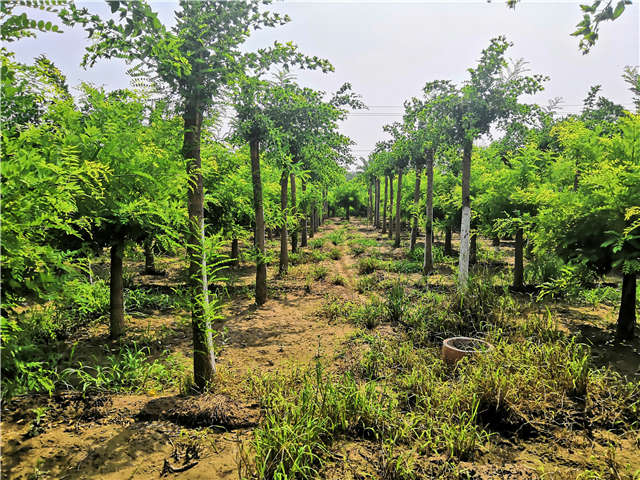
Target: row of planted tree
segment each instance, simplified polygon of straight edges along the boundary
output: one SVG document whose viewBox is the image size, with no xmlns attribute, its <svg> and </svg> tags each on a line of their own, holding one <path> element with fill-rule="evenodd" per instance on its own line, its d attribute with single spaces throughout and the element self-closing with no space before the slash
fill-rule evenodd
<svg viewBox="0 0 640 480">
<path fill-rule="evenodd" d="M 599 85 L 590 89 L 580 114 L 559 115 L 557 100 L 545 108 L 519 102 L 521 96 L 539 92 L 545 79 L 539 75 L 527 76 L 524 61 L 508 63 L 504 55 L 510 44 L 503 38 L 496 38 L 484 52 L 476 68 L 469 69 L 470 79 L 458 87 L 447 80 L 426 83 L 422 96 L 405 102 L 404 121 L 384 127 L 391 139 L 379 142 L 356 179 L 339 189 L 346 202 L 366 203 L 369 220 L 391 238 L 395 231 L 394 247 L 400 247 L 401 224 L 411 227 L 410 250 L 415 248 L 419 230 L 424 233 L 423 273 L 428 276 L 434 269 L 432 250 L 435 224 L 444 231 L 445 255 L 452 255 L 452 231 L 460 233 L 459 264 L 459 287 L 465 289 L 471 264 L 476 263 L 477 235 L 483 235 L 499 246 L 501 237 L 514 239 L 513 290 L 534 290 L 561 295 L 569 282 L 583 287 L 601 280 L 608 273 L 622 276 L 622 290 L 617 329 L 618 339 L 633 338 L 636 315 L 636 278 L 640 264 L 640 116 L 599 95 Z M 637 68 L 625 68 L 624 76 L 634 96 L 636 109 L 640 108 L 640 83 Z M 426 173 L 426 189 L 420 186 Z"/>
<path fill-rule="evenodd" d="M 231 261 L 237 261 L 240 242 L 247 244 L 256 264 L 255 300 L 262 305 L 267 299 L 267 265 L 271 260 L 265 246 L 265 232 L 276 229 L 281 237 L 280 274 L 287 272 L 289 236 L 293 252 L 315 233 L 327 209 L 329 188 L 344 177 L 351 141 L 337 130 L 348 109 L 364 107 L 347 83 L 331 95 L 297 85 L 290 68 L 333 70 L 329 61 L 301 54 L 293 44 L 276 44 L 249 54 L 240 48 L 252 30 L 284 24 L 289 19 L 263 10 L 263 1 L 231 2 L 180 2 L 174 27 L 165 27 L 145 2 L 109 2 L 114 18 L 104 19 L 66 1 L 53 9 L 67 26 L 82 24 L 93 39 L 82 64 L 89 67 L 101 58 L 121 57 L 139 63 L 129 72 L 139 89 L 108 92 L 83 83 L 74 99 L 63 75 L 49 59 L 40 56 L 32 66 L 16 62 L 11 51 L 2 48 L 3 172 L 3 260 L 2 293 L 3 317 L 11 319 L 23 301 L 40 302 L 50 300 L 65 286 L 65 279 L 82 273 L 104 247 L 110 249 L 110 337 L 119 338 L 125 330 L 123 260 L 131 245 L 144 245 L 147 272 L 154 273 L 153 251 L 186 252 L 194 342 L 194 379 L 197 386 L 205 387 L 215 372 L 212 320 L 220 307 L 209 288 L 228 261 L 227 243 L 231 243 Z M 25 14 L 14 11 L 18 3 L 3 3 L 2 41 L 11 42 L 41 31 L 59 31 L 57 25 L 34 23 Z M 221 128 L 228 128 L 229 134 L 219 134 Z"/>
</svg>

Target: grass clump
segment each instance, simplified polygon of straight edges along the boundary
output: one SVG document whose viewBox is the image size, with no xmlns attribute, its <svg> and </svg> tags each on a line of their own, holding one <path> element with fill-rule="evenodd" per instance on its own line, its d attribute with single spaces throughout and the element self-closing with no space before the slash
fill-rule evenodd
<svg viewBox="0 0 640 480">
<path fill-rule="evenodd" d="M 373 329 L 378 326 L 385 317 L 385 307 L 377 297 L 372 296 L 367 303 L 361 305 L 351 311 L 349 318 L 355 325 L 367 328 L 368 329 Z"/>
<path fill-rule="evenodd" d="M 374 383 L 359 385 L 351 375 L 339 377 L 325 373 L 321 364 L 317 363 L 315 368 L 290 377 L 270 376 L 252 380 L 253 386 L 259 393 L 262 405 L 268 412 L 263 423 L 256 429 L 253 442 L 256 455 L 256 472 L 259 478 L 314 478 L 318 476 L 329 447 L 336 435 L 345 434 L 362 438 L 376 438 L 390 429 L 391 421 L 389 413 L 394 407 L 393 401 Z"/>
<path fill-rule="evenodd" d="M 333 243 L 334 247 L 335 246 L 342 244 L 345 240 L 346 234 L 345 228 L 340 228 L 342 229 L 335 230 L 326 235 L 326 238 Z"/>
<path fill-rule="evenodd" d="M 394 323 L 400 322 L 403 318 L 405 313 L 406 305 L 405 288 L 400 282 L 396 282 L 387 294 L 386 308 L 388 320 Z"/>
<path fill-rule="evenodd" d="M 389 262 L 387 267 L 388 271 L 398 273 L 418 273 L 422 272 L 422 260 L 401 259 L 395 261 Z"/>
<path fill-rule="evenodd" d="M 324 245 L 325 241 L 325 239 L 321 237 L 317 237 L 315 238 L 310 240 L 309 242 L 309 246 L 313 249 L 322 249 Z"/>
<path fill-rule="evenodd" d="M 377 259 L 370 257 L 360 258 L 357 263 L 358 273 L 362 275 L 373 273 L 374 271 L 379 269 L 382 267 L 381 262 Z"/>
<path fill-rule="evenodd" d="M 356 289 L 360 294 L 364 293 L 369 292 L 375 289 L 375 288 L 378 283 L 378 278 L 374 275 L 367 275 L 357 279 L 356 285 Z"/>
<path fill-rule="evenodd" d="M 329 252 L 329 257 L 334 260 L 338 260 L 342 257 L 342 253 L 339 249 L 334 247 Z"/>
<path fill-rule="evenodd" d="M 343 275 L 337 274 L 333 279 L 331 284 L 343 286 L 347 285 L 347 281 L 345 277 Z"/>
<path fill-rule="evenodd" d="M 107 355 L 103 361 L 97 358 L 92 361 L 90 365 L 79 362 L 77 367 L 69 367 L 62 372 L 61 382 L 68 386 L 79 390 L 84 394 L 108 391 L 113 392 L 139 392 L 171 385 L 180 376 L 176 374 L 177 364 L 168 367 L 157 360 L 149 361 L 148 357 L 149 351 L 148 347 L 140 347 L 134 342 L 132 346 L 126 346 L 116 353 Z"/>
<path fill-rule="evenodd" d="M 317 281 L 324 280 L 326 277 L 328 273 L 328 269 L 326 266 L 322 265 L 315 265 L 311 271 L 311 274 L 314 280 Z"/>
</svg>

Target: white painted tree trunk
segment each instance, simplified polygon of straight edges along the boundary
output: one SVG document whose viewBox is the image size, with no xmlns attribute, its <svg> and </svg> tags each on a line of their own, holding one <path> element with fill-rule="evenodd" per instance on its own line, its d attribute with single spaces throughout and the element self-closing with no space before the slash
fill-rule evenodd
<svg viewBox="0 0 640 480">
<path fill-rule="evenodd" d="M 472 142 L 466 141 L 463 147 L 462 172 L 462 212 L 460 236 L 459 271 L 459 287 L 463 290 L 467 288 L 469 273 L 470 245 L 470 227 L 471 213 L 470 190 L 471 159 L 472 147 Z"/>
<path fill-rule="evenodd" d="M 468 280 L 470 249 L 470 228 L 471 210 L 469 206 L 462 207 L 462 214 L 460 238 L 459 269 L 459 286 L 464 289 L 466 287 Z"/>
</svg>

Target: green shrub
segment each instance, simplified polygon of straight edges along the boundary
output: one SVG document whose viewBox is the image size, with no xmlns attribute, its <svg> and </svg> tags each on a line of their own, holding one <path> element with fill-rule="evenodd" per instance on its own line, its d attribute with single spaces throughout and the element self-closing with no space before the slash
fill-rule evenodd
<svg viewBox="0 0 640 480">
<path fill-rule="evenodd" d="M 342 256 L 342 255 L 341 251 L 337 248 L 332 248 L 329 253 L 329 257 L 334 260 L 339 260 Z"/>
<path fill-rule="evenodd" d="M 55 388 L 59 377 L 58 370 L 62 355 L 48 350 L 46 346 L 36 342 L 32 331 L 22 328 L 17 320 L 0 317 L 0 322 L 2 339 L 1 352 L 2 392 L 2 398 L 7 399 L 13 396 L 29 393 L 50 392 Z"/>
</svg>

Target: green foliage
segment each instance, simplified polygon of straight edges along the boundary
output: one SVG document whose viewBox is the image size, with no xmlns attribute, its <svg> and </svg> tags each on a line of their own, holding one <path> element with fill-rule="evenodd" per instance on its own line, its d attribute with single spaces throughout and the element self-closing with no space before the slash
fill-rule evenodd
<svg viewBox="0 0 640 480">
<path fill-rule="evenodd" d="M 69 367 L 63 371 L 61 381 L 66 385 L 79 390 L 84 394 L 108 391 L 115 392 L 143 392 L 154 387 L 161 387 L 173 384 L 176 380 L 176 371 L 156 360 L 148 362 L 149 349 L 145 347 L 140 347 L 134 342 L 132 346 L 125 346 L 116 353 L 107 355 L 103 362 L 96 358 L 89 365 L 79 361 L 77 367 Z"/>
</svg>

